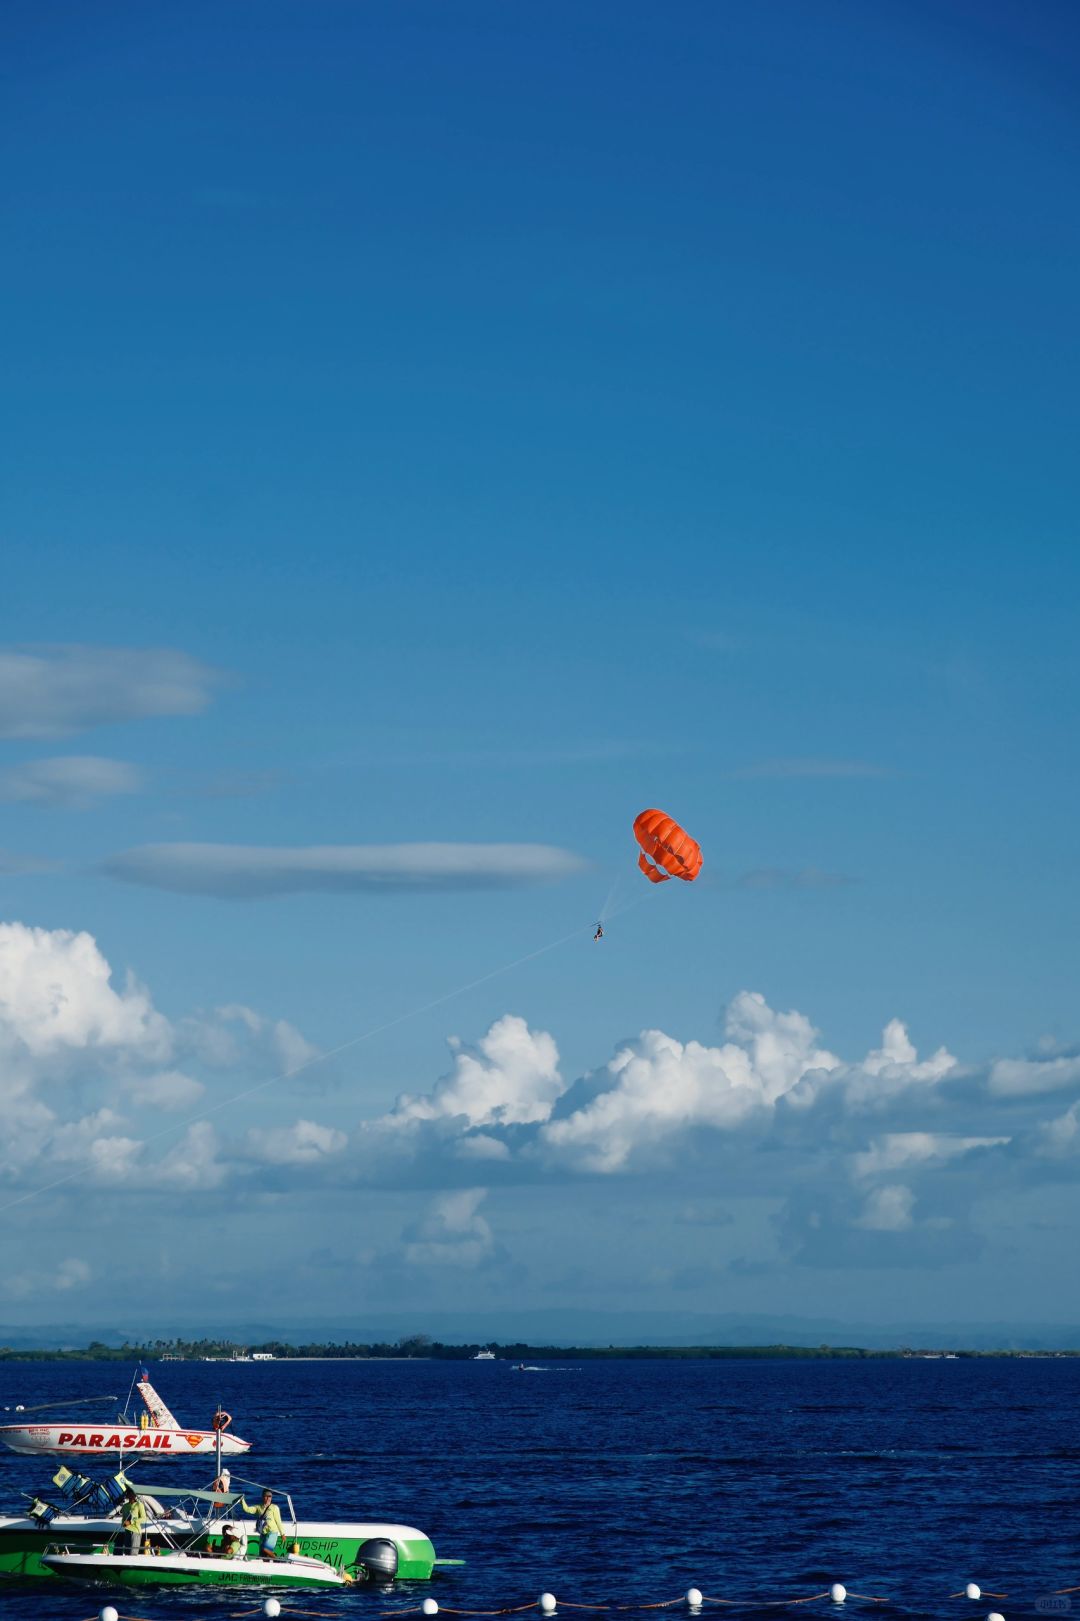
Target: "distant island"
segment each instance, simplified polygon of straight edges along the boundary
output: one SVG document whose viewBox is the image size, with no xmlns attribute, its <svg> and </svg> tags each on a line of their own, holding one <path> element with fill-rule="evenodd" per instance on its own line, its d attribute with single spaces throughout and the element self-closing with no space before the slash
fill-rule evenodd
<svg viewBox="0 0 1080 1621">
<path fill-rule="evenodd" d="M 1032 1350 L 1009 1348 L 982 1350 L 896 1347 L 881 1349 L 823 1344 L 813 1347 L 784 1345 L 656 1346 L 559 1346 L 518 1343 L 446 1344 L 420 1334 L 389 1343 L 342 1342 L 293 1344 L 279 1339 L 252 1346 L 221 1339 L 157 1339 L 141 1343 L 126 1342 L 113 1346 L 94 1340 L 86 1346 L 45 1349 L 0 1346 L 0 1361 L 49 1361 L 60 1360 L 106 1362 L 216 1361 L 227 1362 L 341 1359 L 469 1361 L 485 1350 L 507 1362 L 632 1359 L 640 1360 L 819 1359 L 857 1360 L 1030 1358 L 1055 1359 L 1080 1356 L 1080 1349 Z"/>
</svg>

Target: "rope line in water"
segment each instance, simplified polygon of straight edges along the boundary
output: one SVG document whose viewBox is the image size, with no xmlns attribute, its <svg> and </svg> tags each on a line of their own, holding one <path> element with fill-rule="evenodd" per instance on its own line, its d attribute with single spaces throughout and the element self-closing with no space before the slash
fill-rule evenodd
<svg viewBox="0 0 1080 1621">
<path fill-rule="evenodd" d="M 780 1607 L 810 1603 L 830 1596 L 830 1589 L 803 1597 L 765 1601 L 759 1601 L 744 1599 L 728 1599 L 703 1595 L 702 1602 L 728 1606 L 736 1606 L 746 1608 L 759 1608 Z"/>
</svg>

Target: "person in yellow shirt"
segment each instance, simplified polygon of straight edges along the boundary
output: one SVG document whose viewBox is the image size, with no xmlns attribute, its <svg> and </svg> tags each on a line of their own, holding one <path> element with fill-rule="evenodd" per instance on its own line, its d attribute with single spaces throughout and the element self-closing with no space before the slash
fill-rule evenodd
<svg viewBox="0 0 1080 1621">
<path fill-rule="evenodd" d="M 261 1503 L 256 1516 L 256 1528 L 260 1541 L 260 1558 L 274 1558 L 277 1544 L 283 1533 L 283 1528 L 279 1509 L 273 1501 L 273 1493 L 267 1488 L 263 1493 Z"/>
<path fill-rule="evenodd" d="M 135 1493 L 132 1488 L 128 1486 L 121 1501 L 121 1527 L 128 1539 L 128 1553 L 137 1556 L 142 1550 L 142 1544 L 146 1519 L 146 1509 L 142 1501 Z"/>
</svg>

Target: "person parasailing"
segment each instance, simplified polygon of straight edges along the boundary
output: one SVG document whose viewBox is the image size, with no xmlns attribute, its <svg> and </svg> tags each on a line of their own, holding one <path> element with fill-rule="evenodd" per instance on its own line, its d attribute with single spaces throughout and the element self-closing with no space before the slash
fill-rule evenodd
<svg viewBox="0 0 1080 1621">
<path fill-rule="evenodd" d="M 596 929 L 593 938 L 594 942 L 601 940 L 604 936 L 604 930 L 601 922 L 597 922 Z"/>
</svg>

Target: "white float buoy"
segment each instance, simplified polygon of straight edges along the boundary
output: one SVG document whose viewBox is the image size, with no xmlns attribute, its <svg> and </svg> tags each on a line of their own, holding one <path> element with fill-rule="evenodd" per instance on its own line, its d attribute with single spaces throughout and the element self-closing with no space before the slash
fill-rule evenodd
<svg viewBox="0 0 1080 1621">
<path fill-rule="evenodd" d="M 700 1608 L 703 1602 L 703 1596 L 700 1590 L 696 1587 L 692 1587 L 687 1590 L 685 1597 L 687 1605 L 693 1608 Z"/>
<path fill-rule="evenodd" d="M 425 1616 L 434 1616 L 438 1614 L 439 1610 L 439 1604 L 433 1599 L 429 1597 L 423 1600 L 421 1608 L 422 1612 Z"/>
<path fill-rule="evenodd" d="M 847 1589 L 842 1583 L 833 1583 L 830 1588 L 829 1593 L 830 1598 L 834 1603 L 841 1604 L 845 1602 L 847 1595 Z"/>
<path fill-rule="evenodd" d="M 1004 1621 L 1004 1617 L 998 1612 L 990 1612 L 987 1617 L 987 1621 Z"/>
<path fill-rule="evenodd" d="M 99 1621 L 119 1621 L 117 1610 L 112 1605 L 107 1605 L 101 1610 L 100 1614 Z"/>
<path fill-rule="evenodd" d="M 970 1600 L 976 1601 L 981 1598 L 981 1589 L 979 1585 L 973 1582 L 967 1582 L 965 1589 L 965 1596 Z"/>
<path fill-rule="evenodd" d="M 263 1610 L 263 1615 L 273 1621 L 281 1615 L 281 1605 L 279 1600 L 274 1597 L 269 1597 L 264 1601 Z"/>
<path fill-rule="evenodd" d="M 546 1615 L 550 1615 L 554 1613 L 556 1609 L 556 1600 L 554 1595 L 549 1592 L 541 1594 L 538 1602 L 541 1612 Z"/>
</svg>

